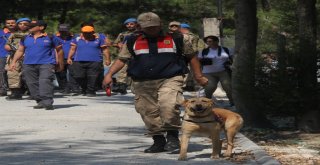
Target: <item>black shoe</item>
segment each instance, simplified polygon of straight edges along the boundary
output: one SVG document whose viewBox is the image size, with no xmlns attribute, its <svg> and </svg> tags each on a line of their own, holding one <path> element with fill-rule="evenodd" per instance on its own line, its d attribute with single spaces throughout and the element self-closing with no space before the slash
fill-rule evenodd
<svg viewBox="0 0 320 165">
<path fill-rule="evenodd" d="M 143 151 L 146 153 L 157 153 L 166 151 L 164 149 L 164 147 L 166 143 L 165 137 L 162 135 L 155 135 L 154 137 L 153 135 L 154 144 L 145 150 Z"/>
<path fill-rule="evenodd" d="M 41 109 L 50 110 L 54 110 L 54 109 L 53 105 L 45 105 L 39 104 L 35 106 L 32 108 L 37 109 Z"/>
<path fill-rule="evenodd" d="M 173 151 L 179 149 L 180 149 L 180 141 L 178 137 L 179 132 L 174 130 L 170 131 L 167 131 L 167 142 L 165 146 L 164 147 L 165 150 L 168 151 Z"/>
<path fill-rule="evenodd" d="M 24 99 L 30 100 L 34 100 L 35 99 L 31 96 L 28 96 Z"/>
<path fill-rule="evenodd" d="M 112 92 L 116 93 L 119 92 L 119 84 L 117 83 L 113 83 L 111 88 Z"/>
<path fill-rule="evenodd" d="M 22 96 L 16 95 L 9 95 L 11 96 L 7 96 L 5 99 L 9 101 L 20 100 L 22 100 Z"/>
<path fill-rule="evenodd" d="M 127 94 L 127 90 L 118 90 L 118 92 L 122 95 L 126 95 Z"/>
<path fill-rule="evenodd" d="M 119 86 L 118 92 L 122 95 L 128 94 L 127 93 L 127 84 L 123 83 L 119 83 L 118 87 Z"/>
<path fill-rule="evenodd" d="M 71 90 L 69 89 L 65 89 L 61 92 L 64 94 L 70 94 L 71 92 Z"/>
<path fill-rule="evenodd" d="M 47 105 L 46 107 L 45 105 L 45 110 L 54 110 L 54 109 L 53 105 Z"/>
<path fill-rule="evenodd" d="M 195 88 L 192 86 L 188 86 L 181 88 L 185 91 L 189 91 L 190 92 L 195 91 Z"/>
<path fill-rule="evenodd" d="M 45 107 L 45 106 L 41 104 L 37 104 L 36 106 L 33 106 L 33 109 L 44 109 Z"/>
</svg>

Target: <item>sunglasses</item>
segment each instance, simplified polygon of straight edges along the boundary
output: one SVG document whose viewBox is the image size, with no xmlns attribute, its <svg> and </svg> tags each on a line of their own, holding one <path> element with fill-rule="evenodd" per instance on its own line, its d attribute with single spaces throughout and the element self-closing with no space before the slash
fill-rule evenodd
<svg viewBox="0 0 320 165">
<path fill-rule="evenodd" d="M 180 27 L 177 25 L 172 25 L 169 27 Z"/>
</svg>

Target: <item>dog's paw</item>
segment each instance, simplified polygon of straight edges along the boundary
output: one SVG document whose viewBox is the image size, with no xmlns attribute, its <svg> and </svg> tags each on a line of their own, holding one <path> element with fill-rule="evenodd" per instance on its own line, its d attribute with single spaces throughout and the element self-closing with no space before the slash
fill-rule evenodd
<svg viewBox="0 0 320 165">
<path fill-rule="evenodd" d="M 209 158 L 214 159 L 219 159 L 221 157 L 218 155 L 213 155 Z"/>
<path fill-rule="evenodd" d="M 186 161 L 187 159 L 187 157 L 185 156 L 181 156 L 177 159 L 180 161 Z"/>
<path fill-rule="evenodd" d="M 232 157 L 232 153 L 224 153 L 223 156 L 226 157 Z"/>
</svg>

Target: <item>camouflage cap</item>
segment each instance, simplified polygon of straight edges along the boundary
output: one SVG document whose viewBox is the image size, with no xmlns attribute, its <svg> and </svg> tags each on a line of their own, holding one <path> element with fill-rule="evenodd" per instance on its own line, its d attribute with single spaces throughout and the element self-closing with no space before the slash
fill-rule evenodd
<svg viewBox="0 0 320 165">
<path fill-rule="evenodd" d="M 137 21 L 141 28 L 143 28 L 155 26 L 159 26 L 161 25 L 161 21 L 160 17 L 156 14 L 152 12 L 146 12 L 148 13 L 143 13 L 139 15 Z"/>
</svg>

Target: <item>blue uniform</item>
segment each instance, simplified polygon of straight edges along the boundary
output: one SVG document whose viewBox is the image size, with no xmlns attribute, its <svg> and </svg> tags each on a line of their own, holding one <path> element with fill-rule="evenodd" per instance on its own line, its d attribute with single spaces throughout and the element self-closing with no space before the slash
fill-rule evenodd
<svg viewBox="0 0 320 165">
<path fill-rule="evenodd" d="M 6 95 L 7 85 L 7 80 L 5 67 L 6 63 L 6 59 L 9 53 L 5 50 L 4 46 L 6 45 L 6 39 L 5 41 L 4 37 L 8 38 L 9 37 L 11 33 L 4 30 L 0 30 L 0 96 L 2 96 Z"/>
<path fill-rule="evenodd" d="M 52 106 L 53 102 L 53 98 L 54 88 L 53 83 L 55 69 L 56 59 L 56 53 L 55 48 L 61 45 L 61 40 L 54 36 L 51 37 L 44 33 L 35 39 L 33 35 L 28 35 L 25 39 L 20 41 L 20 45 L 24 46 L 25 50 L 24 53 L 25 53 L 23 65 L 23 73 L 29 90 L 32 97 L 36 100 L 38 104 L 37 106 L 44 107 L 48 107 Z"/>
<path fill-rule="evenodd" d="M 54 36 L 52 38 L 45 34 L 35 39 L 33 35 L 27 35 L 25 39 L 20 42 L 21 45 L 25 47 L 24 65 L 25 64 L 56 64 L 56 60 L 55 51 L 53 51 L 53 48 L 59 46 L 57 45 L 61 45 L 61 40 Z"/>
<path fill-rule="evenodd" d="M 5 46 L 7 41 L 2 37 L 10 38 L 8 37 L 12 34 L 10 32 L 6 32 L 3 30 L 1 30 L 0 33 L 0 58 L 5 57 L 7 57 L 8 53 L 7 49 L 6 51 L 4 47 Z"/>
<path fill-rule="evenodd" d="M 56 36 L 61 40 L 62 46 L 62 47 L 64 55 L 64 57 L 65 61 L 68 57 L 69 52 L 71 47 L 71 43 L 73 39 L 72 36 L 68 37 L 67 39 L 63 39 L 59 36 Z"/>
<path fill-rule="evenodd" d="M 102 48 L 107 46 L 106 45 L 105 41 L 106 37 L 102 34 L 95 34 L 96 38 L 92 41 L 85 40 L 81 35 L 77 37 L 73 40 L 71 44 L 77 46 L 76 51 L 74 57 L 74 62 L 72 65 L 72 74 L 78 83 L 81 87 L 83 95 L 84 94 L 85 94 L 93 96 L 95 95 L 96 87 L 96 83 L 98 78 L 100 74 L 103 70 L 102 59 Z"/>
<path fill-rule="evenodd" d="M 101 47 L 106 46 L 105 39 L 106 37 L 103 35 L 99 34 L 99 37 L 96 37 L 96 39 L 92 41 L 88 41 L 84 39 L 84 38 L 80 36 L 75 38 L 71 43 L 77 46 L 77 49 L 74 56 L 74 61 L 86 61 L 97 62 L 101 62 L 103 58 L 102 57 Z"/>
</svg>

